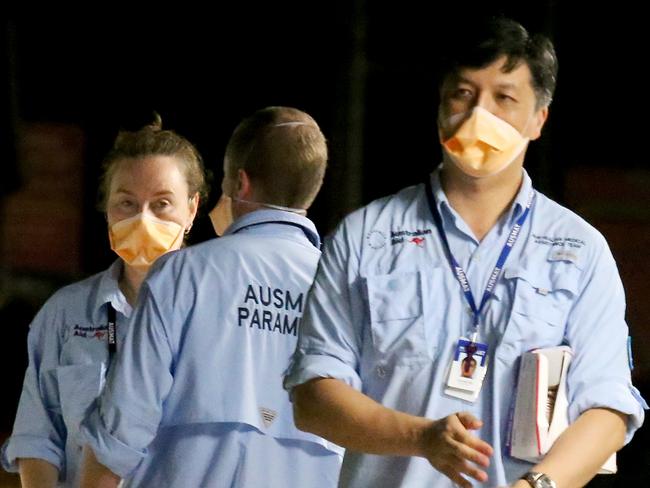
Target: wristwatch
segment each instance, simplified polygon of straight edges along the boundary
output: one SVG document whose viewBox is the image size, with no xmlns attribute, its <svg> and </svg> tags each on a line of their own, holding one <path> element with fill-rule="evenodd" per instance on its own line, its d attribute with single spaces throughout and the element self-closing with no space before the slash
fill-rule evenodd
<svg viewBox="0 0 650 488">
<path fill-rule="evenodd" d="M 528 482 L 532 488 L 557 488 L 556 484 L 550 477 L 543 473 L 541 473 L 530 471 L 520 478 Z"/>
</svg>

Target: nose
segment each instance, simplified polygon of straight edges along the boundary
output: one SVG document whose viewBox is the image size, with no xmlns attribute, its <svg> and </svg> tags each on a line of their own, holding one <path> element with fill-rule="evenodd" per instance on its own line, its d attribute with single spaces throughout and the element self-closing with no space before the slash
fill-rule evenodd
<svg viewBox="0 0 650 488">
<path fill-rule="evenodd" d="M 474 104 L 471 108 L 478 106 L 494 114 L 496 108 L 494 100 L 490 93 L 486 91 L 480 91 L 478 95 Z"/>
<path fill-rule="evenodd" d="M 140 207 L 139 212 L 140 212 L 145 216 L 151 217 L 155 217 L 155 213 L 153 209 L 151 207 L 148 202 L 144 202 L 144 203 L 140 205 Z"/>
</svg>

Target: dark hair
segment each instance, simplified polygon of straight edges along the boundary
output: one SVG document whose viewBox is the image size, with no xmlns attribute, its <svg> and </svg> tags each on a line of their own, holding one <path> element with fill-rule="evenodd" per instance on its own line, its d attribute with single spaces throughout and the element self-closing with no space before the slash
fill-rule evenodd
<svg viewBox="0 0 650 488">
<path fill-rule="evenodd" d="M 530 35 L 524 27 L 514 20 L 503 17 L 498 17 L 472 25 L 459 36 L 457 42 L 453 44 L 441 64 L 438 78 L 440 87 L 448 76 L 463 68 L 484 68 L 503 56 L 507 57 L 504 69 L 506 73 L 514 70 L 522 61 L 526 63 L 530 70 L 538 107 L 547 106 L 551 103 L 556 84 L 558 62 L 552 42 L 546 37 L 540 34 Z"/>
<path fill-rule="evenodd" d="M 242 121 L 234 131 L 228 143 L 225 154 L 226 170 L 233 178 L 239 168 L 245 170 L 251 180 L 256 182 L 261 195 L 265 203 L 307 209 L 315 198 L 322 184 L 328 157 L 326 141 L 315 120 L 305 112 L 291 107 L 267 107 L 256 112 Z"/>
<path fill-rule="evenodd" d="M 203 201 L 207 194 L 207 189 L 204 166 L 200 155 L 196 148 L 185 138 L 171 130 L 163 130 L 161 117 L 155 112 L 153 122 L 136 131 L 120 131 L 117 136 L 111 149 L 102 163 L 102 174 L 99 189 L 99 207 L 102 211 L 106 211 L 106 204 L 112 179 L 119 162 L 128 159 L 136 159 L 148 156 L 168 156 L 177 158 L 182 165 L 182 169 L 188 185 L 188 192 L 191 197 L 199 193 L 199 200 Z"/>
</svg>

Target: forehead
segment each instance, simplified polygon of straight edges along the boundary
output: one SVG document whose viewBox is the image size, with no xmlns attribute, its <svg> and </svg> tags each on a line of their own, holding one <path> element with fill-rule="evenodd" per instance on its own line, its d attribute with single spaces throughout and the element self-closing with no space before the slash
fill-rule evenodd
<svg viewBox="0 0 650 488">
<path fill-rule="evenodd" d="M 443 86 L 455 86 L 459 84 L 466 83 L 481 87 L 508 86 L 523 90 L 530 89 L 531 93 L 533 90 L 531 70 L 528 65 L 524 60 L 520 60 L 511 71 L 506 71 L 507 59 L 504 55 L 491 63 L 481 68 L 465 67 L 461 67 L 448 75 L 443 82 Z"/>
<path fill-rule="evenodd" d="M 111 181 L 110 187 L 111 193 L 118 191 L 126 191 L 132 193 L 140 193 L 166 191 L 170 191 L 175 193 L 188 190 L 187 182 L 183 172 L 183 162 L 177 158 L 170 156 L 148 156 L 142 158 L 124 159 L 117 162 Z"/>
</svg>

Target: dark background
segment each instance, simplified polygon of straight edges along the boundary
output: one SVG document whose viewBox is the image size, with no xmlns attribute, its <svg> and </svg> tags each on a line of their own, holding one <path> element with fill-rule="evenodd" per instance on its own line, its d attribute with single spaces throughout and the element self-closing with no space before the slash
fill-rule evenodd
<svg viewBox="0 0 650 488">
<path fill-rule="evenodd" d="M 6 385 L 0 430 L 9 431 L 24 369 L 24 338 L 31 316 L 53 288 L 106 268 L 111 261 L 103 216 L 95 210 L 99 164 L 120 128 L 135 129 L 150 121 L 153 109 L 162 115 L 164 126 L 178 131 L 196 144 L 219 187 L 223 151 L 230 134 L 241 118 L 266 105 L 290 105 L 308 111 L 320 124 L 330 145 L 330 163 L 325 185 L 309 214 L 324 235 L 349 211 L 376 198 L 420 181 L 440 160 L 435 125 L 437 98 L 434 74 L 438 57 L 455 41 L 464 22 L 481 15 L 506 14 L 523 23 L 532 32 L 543 32 L 554 40 L 560 64 L 558 87 L 542 139 L 530 146 L 526 166 L 538 189 L 585 216 L 608 237 L 620 267 L 629 300 L 628 322 L 637 341 L 634 346 L 638 359 L 634 380 L 648 399 L 650 366 L 646 305 L 646 244 L 650 244 L 650 180 L 646 147 L 649 106 L 643 66 L 648 45 L 646 20 L 641 7 L 630 1 L 603 4 L 553 1 L 459 3 L 442 7 L 429 2 L 301 1 L 213 4 L 209 11 L 174 4 L 144 13 L 125 7 L 94 13 L 35 12 L 4 18 L 2 26 L 0 205 L 17 196 L 29 181 L 29 170 L 21 155 L 25 131 L 35 123 L 70 127 L 80 135 L 82 160 L 80 252 L 69 273 L 13 263 L 8 253 L 1 254 L 0 324 Z M 645 427 L 620 455 L 620 474 L 599 482 L 611 486 L 650 486 L 649 436 Z M 198 220 L 192 238 L 195 243 L 213 236 L 207 216 Z M 219 190 L 206 201 L 205 209 L 213 208 Z"/>
</svg>

